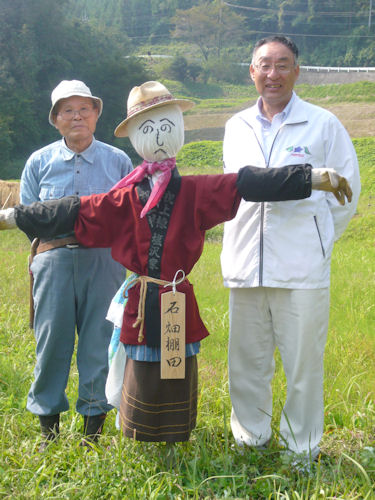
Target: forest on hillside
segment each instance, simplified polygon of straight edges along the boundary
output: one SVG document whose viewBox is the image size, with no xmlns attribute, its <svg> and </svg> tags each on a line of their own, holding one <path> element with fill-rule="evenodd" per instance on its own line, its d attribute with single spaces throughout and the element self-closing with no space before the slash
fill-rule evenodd
<svg viewBox="0 0 375 500">
<path fill-rule="evenodd" d="M 126 114 L 126 98 L 131 88 L 147 79 L 167 79 L 194 83 L 248 83 L 248 70 L 240 67 L 237 62 L 249 62 L 254 42 L 260 37 L 278 33 L 288 34 L 296 41 L 300 49 L 300 63 L 311 65 L 375 66 L 375 13 L 371 8 L 373 0 L 104 0 L 0 0 L 0 178 L 12 177 L 13 162 L 24 160 L 32 151 L 57 138 L 58 134 L 47 122 L 51 90 L 63 79 L 83 79 L 104 101 L 104 112 L 98 123 L 97 135 L 101 140 L 124 147 L 124 143 L 117 144 L 113 136 L 113 128 Z M 169 58 L 152 65 L 148 64 L 153 55 L 168 55 Z"/>
<path fill-rule="evenodd" d="M 374 28 L 375 18 L 375 2 L 372 10 L 373 0 L 179 0 L 90 0 L 72 0 L 72 15 L 86 22 L 111 28 L 126 33 L 135 49 L 141 44 L 170 44 L 180 39 L 198 44 L 208 43 L 214 29 L 217 33 L 216 38 L 224 47 L 238 48 L 238 55 L 252 46 L 255 40 L 268 34 L 282 33 L 292 36 L 300 47 L 302 63 L 313 65 L 375 66 Z M 220 41 L 220 31 L 225 34 Z"/>
</svg>

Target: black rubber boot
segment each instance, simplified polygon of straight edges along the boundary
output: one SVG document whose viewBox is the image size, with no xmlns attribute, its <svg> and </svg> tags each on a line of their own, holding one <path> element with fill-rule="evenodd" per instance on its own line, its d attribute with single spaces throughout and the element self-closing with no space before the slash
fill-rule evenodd
<svg viewBox="0 0 375 500">
<path fill-rule="evenodd" d="M 43 439 L 39 447 L 38 451 L 42 452 L 46 449 L 48 445 L 58 437 L 59 433 L 59 424 L 60 414 L 48 416 L 39 416 L 40 425 L 41 429 L 42 437 Z"/>
<path fill-rule="evenodd" d="M 102 432 L 104 425 L 106 414 L 99 414 L 101 415 L 87 416 L 83 416 L 84 422 L 83 433 L 85 437 L 81 443 L 81 445 L 86 446 L 90 446 L 90 444 L 97 442 Z"/>
</svg>

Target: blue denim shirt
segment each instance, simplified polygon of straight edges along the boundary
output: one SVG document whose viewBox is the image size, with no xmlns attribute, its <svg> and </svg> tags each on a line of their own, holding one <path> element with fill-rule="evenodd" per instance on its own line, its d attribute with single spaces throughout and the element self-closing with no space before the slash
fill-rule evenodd
<svg viewBox="0 0 375 500">
<path fill-rule="evenodd" d="M 133 169 L 130 159 L 122 150 L 96 140 L 95 137 L 87 149 L 80 153 L 75 153 L 67 147 L 64 138 L 51 144 L 33 153 L 27 161 L 21 177 L 20 194 L 20 202 L 27 205 L 36 201 L 45 201 L 51 199 L 56 199 L 71 195 L 76 195 L 80 196 L 106 192 L 116 183 Z"/>
</svg>

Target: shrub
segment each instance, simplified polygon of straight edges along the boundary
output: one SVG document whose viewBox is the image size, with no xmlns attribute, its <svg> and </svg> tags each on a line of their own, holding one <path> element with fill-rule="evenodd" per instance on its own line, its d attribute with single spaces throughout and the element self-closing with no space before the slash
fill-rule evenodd
<svg viewBox="0 0 375 500">
<path fill-rule="evenodd" d="M 198 142 L 194 142 L 184 145 L 177 156 L 177 165 L 181 170 L 193 168 L 196 174 L 205 172 L 211 169 L 220 171 L 222 166 L 222 141 L 202 141 Z"/>
</svg>

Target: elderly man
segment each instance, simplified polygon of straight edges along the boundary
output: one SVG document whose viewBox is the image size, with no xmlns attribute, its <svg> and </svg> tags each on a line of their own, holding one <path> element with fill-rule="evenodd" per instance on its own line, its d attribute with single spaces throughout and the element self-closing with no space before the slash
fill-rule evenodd
<svg viewBox="0 0 375 500">
<path fill-rule="evenodd" d="M 255 46 L 249 73 L 260 96 L 255 106 L 238 113 L 227 122 L 223 146 L 224 172 L 237 172 L 240 167 L 247 164 L 265 168 L 297 163 L 311 163 L 315 167 L 333 168 L 350 182 L 353 193 L 352 203 L 341 206 L 331 194 L 315 191 L 310 198 L 297 201 L 256 203 L 242 201 L 235 219 L 225 224 L 222 258 L 222 268 L 225 285 L 230 288 L 229 378 L 232 407 L 231 425 L 235 440 L 239 445 L 264 446 L 271 437 L 272 402 L 271 383 L 274 372 L 274 349 L 278 346 L 287 380 L 287 398 L 281 415 L 280 432 L 281 440 L 291 453 L 300 454 L 303 461 L 314 459 L 319 455 L 319 444 L 323 431 L 323 357 L 328 326 L 329 306 L 330 259 L 334 241 L 340 238 L 355 210 L 360 190 L 359 170 L 354 148 L 344 127 L 330 112 L 301 100 L 293 90 L 299 72 L 297 47 L 288 37 L 276 36 L 260 40 Z"/>
<path fill-rule="evenodd" d="M 106 414 L 112 408 L 107 403 L 105 395 L 105 385 L 107 373 L 107 350 L 111 335 L 111 324 L 104 319 L 111 299 L 124 278 L 126 270 L 111 258 L 110 249 L 87 249 L 77 243 L 72 235 L 67 234 L 58 239 L 40 242 L 30 268 L 34 279 L 33 293 L 35 313 L 34 324 L 36 343 L 36 363 L 33 382 L 27 400 L 27 409 L 39 417 L 43 438 L 41 450 L 59 433 L 59 414 L 70 407 L 65 393 L 75 341 L 75 331 L 78 335 L 77 352 L 77 363 L 79 375 L 79 385 L 76 409 L 84 418 L 84 434 L 89 437 L 98 435 L 101 431 Z M 52 105 L 49 115 L 49 122 L 61 133 L 61 139 L 33 153 L 27 161 L 21 180 L 20 199 L 23 204 L 28 205 L 34 202 L 61 198 L 70 195 L 86 195 L 105 192 L 132 170 L 131 161 L 123 151 L 96 140 L 93 135 L 103 107 L 102 99 L 92 95 L 90 90 L 81 80 L 61 81 L 51 94 Z"/>
</svg>

